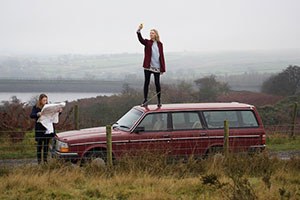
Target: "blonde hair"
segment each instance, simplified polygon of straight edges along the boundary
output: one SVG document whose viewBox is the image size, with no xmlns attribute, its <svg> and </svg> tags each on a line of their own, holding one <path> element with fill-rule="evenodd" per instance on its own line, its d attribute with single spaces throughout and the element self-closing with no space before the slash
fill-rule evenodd
<svg viewBox="0 0 300 200">
<path fill-rule="evenodd" d="M 43 108 L 42 99 L 44 98 L 48 98 L 46 94 L 40 94 L 37 105 L 38 108 L 42 109 Z"/>
<path fill-rule="evenodd" d="M 155 34 L 155 40 L 158 42 L 160 42 L 160 37 L 158 31 L 155 29 L 151 29 L 151 32 L 152 30 Z"/>
</svg>

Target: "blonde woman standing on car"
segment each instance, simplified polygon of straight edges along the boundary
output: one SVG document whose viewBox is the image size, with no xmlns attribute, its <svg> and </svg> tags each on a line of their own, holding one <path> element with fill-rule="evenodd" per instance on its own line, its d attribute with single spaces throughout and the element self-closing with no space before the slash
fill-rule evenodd
<svg viewBox="0 0 300 200">
<path fill-rule="evenodd" d="M 148 94 L 149 86 L 151 75 L 152 73 L 154 76 L 157 95 L 157 106 L 161 108 L 161 97 L 160 76 L 166 71 L 165 68 L 165 63 L 163 49 L 163 44 L 161 43 L 159 35 L 157 30 L 153 28 L 150 32 L 150 40 L 142 38 L 141 31 L 143 27 L 143 24 L 140 24 L 137 31 L 137 35 L 140 42 L 142 44 L 145 46 L 144 51 L 144 60 L 143 64 L 145 81 L 144 82 L 144 100 L 142 104 L 142 106 L 147 106 L 148 99 Z"/>
</svg>

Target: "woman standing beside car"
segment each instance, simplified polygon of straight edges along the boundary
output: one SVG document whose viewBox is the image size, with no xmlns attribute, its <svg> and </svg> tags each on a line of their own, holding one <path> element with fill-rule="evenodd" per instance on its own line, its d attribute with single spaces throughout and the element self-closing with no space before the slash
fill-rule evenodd
<svg viewBox="0 0 300 200">
<path fill-rule="evenodd" d="M 30 115 L 31 118 L 35 119 L 35 139 L 37 143 L 37 158 L 38 164 L 40 164 L 42 159 L 41 160 L 42 150 L 43 148 L 43 161 L 46 162 L 47 162 L 48 150 L 50 140 L 54 135 L 54 133 L 48 133 L 47 129 L 39 122 L 38 121 L 38 120 L 43 113 L 41 112 L 43 108 L 48 102 L 48 98 L 46 94 L 40 94 L 38 101 L 38 102 L 34 107 L 33 105 L 32 111 Z M 61 109 L 57 112 L 61 112 L 63 110 Z"/>
</svg>

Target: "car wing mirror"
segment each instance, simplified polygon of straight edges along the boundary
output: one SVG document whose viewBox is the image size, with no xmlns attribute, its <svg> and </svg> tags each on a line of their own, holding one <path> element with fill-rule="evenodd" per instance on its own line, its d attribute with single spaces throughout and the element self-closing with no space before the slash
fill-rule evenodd
<svg viewBox="0 0 300 200">
<path fill-rule="evenodd" d="M 137 133 L 144 132 L 145 131 L 145 127 L 136 127 L 134 131 L 132 132 Z"/>
</svg>

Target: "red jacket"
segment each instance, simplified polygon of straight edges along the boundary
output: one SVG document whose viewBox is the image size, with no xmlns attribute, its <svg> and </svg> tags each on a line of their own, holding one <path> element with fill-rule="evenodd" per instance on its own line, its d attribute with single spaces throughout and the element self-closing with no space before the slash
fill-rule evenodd
<svg viewBox="0 0 300 200">
<path fill-rule="evenodd" d="M 145 46 L 144 53 L 145 51 L 144 58 L 143 67 L 146 68 L 150 68 L 151 59 L 152 51 L 152 46 L 153 42 L 152 40 L 144 39 L 139 31 L 138 33 L 137 31 L 138 38 L 142 45 L 143 44 Z M 157 42 L 158 47 L 160 56 L 160 70 L 161 72 L 165 72 L 165 63 L 163 51 L 163 44 L 161 42 Z"/>
</svg>

